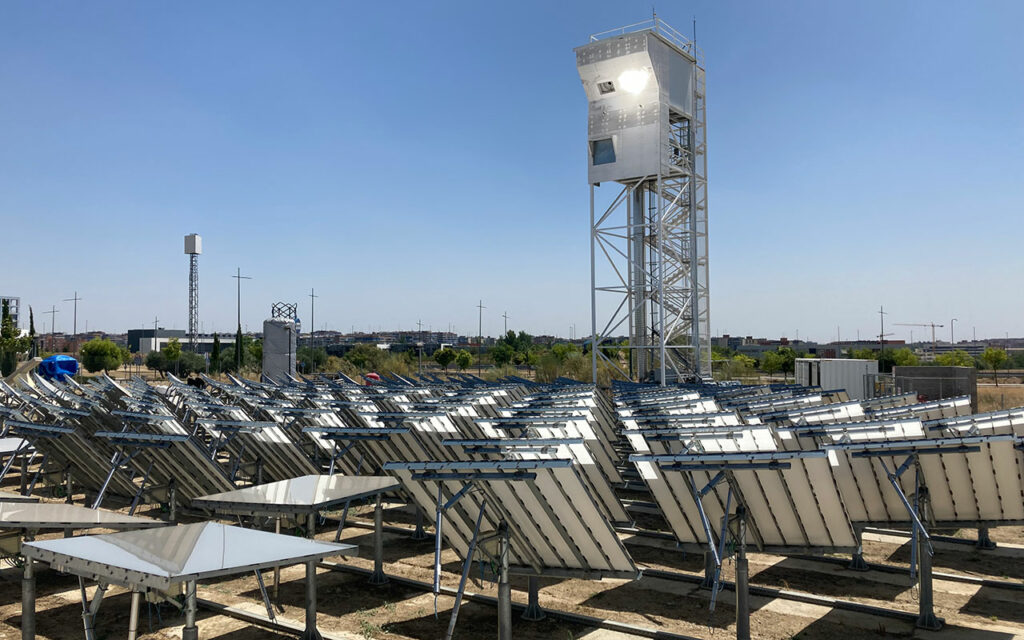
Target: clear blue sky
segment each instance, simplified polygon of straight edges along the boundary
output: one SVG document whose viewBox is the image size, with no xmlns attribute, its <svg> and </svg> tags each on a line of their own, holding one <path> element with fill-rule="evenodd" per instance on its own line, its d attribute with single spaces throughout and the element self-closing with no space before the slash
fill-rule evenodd
<svg viewBox="0 0 1024 640">
<path fill-rule="evenodd" d="M 651 2 L 303 2 L 8 2 L 0 4 L 0 202 L 4 263 L 0 289 L 41 311 L 57 304 L 57 329 L 70 330 L 72 292 L 80 293 L 79 327 L 125 330 L 160 318 L 162 327 L 186 327 L 187 259 L 181 252 L 184 233 L 202 233 L 201 314 L 204 330 L 234 330 L 236 265 L 254 279 L 243 284 L 243 324 L 257 329 L 274 301 L 298 301 L 308 323 L 310 287 L 318 292 L 316 324 L 344 330 L 427 326 L 476 333 L 478 298 L 484 300 L 484 333 L 499 333 L 507 309 L 512 327 L 539 334 L 589 331 L 588 193 L 585 162 L 586 105 L 571 51 L 591 34 L 649 17 Z M 686 33 L 694 16 L 707 63 L 713 332 L 822 339 L 877 333 L 879 305 L 885 305 L 889 322 L 957 322 L 958 337 L 1024 335 L 1021 237 L 1024 194 L 1024 2 L 807 2 L 675 2 L 658 6 L 660 16 Z"/>
</svg>

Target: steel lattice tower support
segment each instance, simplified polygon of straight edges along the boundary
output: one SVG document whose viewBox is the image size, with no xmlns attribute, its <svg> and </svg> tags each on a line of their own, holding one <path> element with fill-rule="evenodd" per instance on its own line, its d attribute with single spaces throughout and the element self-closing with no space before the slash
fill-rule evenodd
<svg viewBox="0 0 1024 640">
<path fill-rule="evenodd" d="M 596 381 L 599 360 L 631 379 L 656 379 L 663 383 L 674 378 L 711 376 L 708 274 L 708 228 L 706 138 L 705 75 L 699 52 L 691 42 L 657 18 L 649 22 L 591 37 L 591 43 L 577 49 L 577 62 L 590 104 L 588 128 L 591 194 L 591 249 L 593 372 Z M 626 363 L 602 351 L 614 335 L 628 334 Z M 621 186 L 607 206 L 596 205 L 601 182 L 616 182 Z"/>
<path fill-rule="evenodd" d="M 201 252 L 201 237 L 197 234 L 185 235 L 185 254 L 190 257 L 189 278 L 189 291 L 188 328 L 189 350 L 195 353 L 197 346 L 197 338 L 199 331 L 199 274 L 198 263 Z"/>
<path fill-rule="evenodd" d="M 190 351 L 195 352 L 197 337 L 199 330 L 199 273 L 198 266 L 199 254 L 191 254 L 190 259 L 189 282 L 189 309 L 188 328 Z"/>
</svg>

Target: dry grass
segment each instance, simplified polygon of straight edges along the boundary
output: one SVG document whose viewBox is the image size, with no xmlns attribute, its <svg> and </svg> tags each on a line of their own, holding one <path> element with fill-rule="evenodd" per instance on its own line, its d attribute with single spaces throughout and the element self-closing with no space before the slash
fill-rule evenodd
<svg viewBox="0 0 1024 640">
<path fill-rule="evenodd" d="M 979 412 L 994 411 L 1009 408 L 1024 406 L 1024 386 L 1010 386 L 1003 385 L 999 386 L 978 386 L 978 408 Z"/>
</svg>

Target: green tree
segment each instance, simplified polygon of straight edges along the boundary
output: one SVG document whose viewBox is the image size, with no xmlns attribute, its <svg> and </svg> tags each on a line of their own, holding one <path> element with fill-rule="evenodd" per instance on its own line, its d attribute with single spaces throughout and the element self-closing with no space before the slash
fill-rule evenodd
<svg viewBox="0 0 1024 640">
<path fill-rule="evenodd" d="M 30 352 L 30 357 L 35 357 L 37 353 L 36 331 L 34 323 L 34 313 L 32 307 L 30 306 L 29 328 Z"/>
<path fill-rule="evenodd" d="M 90 341 L 82 346 L 80 353 L 83 365 L 88 371 L 93 372 L 116 370 L 123 364 L 123 353 L 121 348 L 112 341 L 97 338 Z"/>
<path fill-rule="evenodd" d="M 472 365 L 473 357 L 469 351 L 462 349 L 457 352 L 455 358 L 455 363 L 460 371 L 464 371 Z"/>
<path fill-rule="evenodd" d="M 782 359 L 782 371 L 786 374 L 794 373 L 795 367 L 795 359 L 797 358 L 797 354 L 791 347 L 779 347 L 778 352 Z"/>
<path fill-rule="evenodd" d="M 956 350 L 938 355 L 935 359 L 936 364 L 940 366 L 952 366 L 975 367 L 975 360 L 965 351 L 957 348 Z"/>
<path fill-rule="evenodd" d="M 251 339 L 246 343 L 246 348 L 249 357 L 247 361 L 250 367 L 258 370 L 262 370 L 263 352 L 263 344 L 262 340 L 256 339 Z"/>
<path fill-rule="evenodd" d="M 9 308 L 9 303 L 5 300 L 2 305 L 2 314 L 0 314 L 0 373 L 5 377 L 13 373 L 17 366 L 18 355 L 29 350 L 31 343 L 31 338 L 27 336 L 21 337 L 20 332 L 14 324 Z"/>
<path fill-rule="evenodd" d="M 998 385 L 997 369 L 1001 367 L 1007 360 L 1007 353 L 1002 349 L 994 347 L 987 347 L 980 357 L 981 362 L 988 368 L 992 370 L 996 386 Z"/>
<path fill-rule="evenodd" d="M 917 366 L 919 363 L 919 359 L 910 348 L 905 347 L 892 351 L 892 362 L 894 366 Z"/>
<path fill-rule="evenodd" d="M 174 367 L 178 374 L 182 376 L 187 376 L 193 373 L 198 373 L 206 371 L 206 360 L 202 355 L 191 352 L 182 352 Z"/>
<path fill-rule="evenodd" d="M 170 338 L 166 344 L 162 347 L 161 351 L 168 361 L 171 362 L 179 360 L 182 353 L 182 348 L 178 338 Z"/>
<path fill-rule="evenodd" d="M 447 369 L 458 357 L 455 351 L 449 347 L 442 348 L 434 353 L 434 359 L 444 370 L 447 374 Z"/>
<path fill-rule="evenodd" d="M 551 346 L 551 354 L 557 359 L 559 363 L 563 363 L 569 359 L 574 354 L 581 354 L 579 347 L 571 343 L 559 343 Z"/>
<path fill-rule="evenodd" d="M 850 357 L 853 359 L 859 359 L 874 360 L 878 359 L 878 353 L 869 348 L 864 348 L 860 349 L 855 349 L 850 352 Z"/>
<path fill-rule="evenodd" d="M 508 365 L 516 354 L 515 349 L 506 343 L 497 343 L 490 351 L 490 353 L 493 363 L 498 366 L 504 366 Z"/>
<path fill-rule="evenodd" d="M 308 346 L 298 347 L 297 354 L 297 358 L 303 365 L 302 369 L 304 373 L 314 373 L 321 370 L 326 364 L 328 357 L 325 349 L 321 348 L 315 348 Z"/>
<path fill-rule="evenodd" d="M 777 352 L 767 351 L 762 354 L 760 365 L 761 371 L 771 376 L 775 373 L 781 371 L 783 366 L 783 357 Z"/>
<path fill-rule="evenodd" d="M 221 357 L 221 345 L 219 335 L 215 332 L 213 336 L 213 342 L 210 357 L 210 367 L 213 372 L 217 372 L 219 369 L 219 365 Z"/>
<path fill-rule="evenodd" d="M 165 372 L 168 368 L 168 364 L 166 356 L 160 351 L 154 350 L 146 354 L 145 361 L 145 366 L 149 369 L 160 372 Z"/>
</svg>

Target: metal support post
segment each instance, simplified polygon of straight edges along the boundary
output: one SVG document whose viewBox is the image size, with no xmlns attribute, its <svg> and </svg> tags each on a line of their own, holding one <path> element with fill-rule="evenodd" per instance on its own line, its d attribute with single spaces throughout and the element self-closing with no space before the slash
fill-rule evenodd
<svg viewBox="0 0 1024 640">
<path fill-rule="evenodd" d="M 35 583 L 34 562 L 32 558 L 25 558 L 24 570 L 22 584 L 22 615 L 21 620 L 22 640 L 35 640 Z"/>
<path fill-rule="evenodd" d="M 316 572 L 316 561 L 306 562 L 306 598 L 305 621 L 305 629 L 301 640 L 322 640 L 322 636 L 316 627 L 317 605 Z"/>
<path fill-rule="evenodd" d="M 86 640 L 96 640 L 95 635 L 95 617 L 98 612 L 107 588 L 106 584 L 100 583 L 98 584 L 94 595 L 91 604 L 87 602 L 87 595 L 84 586 L 84 582 L 80 580 L 80 589 L 82 597 L 83 616 L 83 624 Z M 198 640 L 197 637 L 191 640 Z"/>
<path fill-rule="evenodd" d="M 176 510 L 176 483 L 174 478 L 170 478 L 168 485 L 169 518 L 170 523 L 176 522 L 177 511 Z"/>
<path fill-rule="evenodd" d="M 65 489 L 66 493 L 65 502 L 68 504 L 73 504 L 73 480 L 70 466 L 68 466 L 65 471 Z"/>
<path fill-rule="evenodd" d="M 511 613 L 511 586 L 509 580 L 509 533 L 507 521 L 503 520 L 499 523 L 498 530 L 499 537 L 498 544 L 498 554 L 499 566 L 497 603 L 498 609 L 498 640 L 512 640 Z"/>
<path fill-rule="evenodd" d="M 859 528 L 854 531 L 857 539 L 857 546 L 851 557 L 851 561 L 847 568 L 856 571 L 868 571 L 869 567 L 863 557 L 862 538 L 863 531 Z"/>
<path fill-rule="evenodd" d="M 19 493 L 25 496 L 27 487 L 27 468 L 29 463 L 26 460 L 25 453 L 22 453 L 21 458 L 19 488 Z M 14 458 L 12 455 L 12 462 Z"/>
<path fill-rule="evenodd" d="M 424 518 L 422 510 L 414 504 L 413 507 L 415 511 L 415 530 L 412 536 L 412 540 L 421 541 L 427 539 L 427 535 L 424 529 Z"/>
<path fill-rule="evenodd" d="M 980 526 L 978 529 L 977 543 L 976 544 L 977 548 L 983 550 L 992 550 L 996 548 L 996 542 L 992 541 L 989 535 L 989 526 Z"/>
<path fill-rule="evenodd" d="M 919 585 L 919 616 L 915 625 L 919 628 L 930 630 L 938 630 L 944 625 L 944 620 L 935 616 L 933 604 L 932 561 L 932 550 L 926 538 L 923 534 L 918 539 Z M 919 486 L 917 491 L 919 500 L 920 520 L 927 520 L 929 505 L 928 491 L 926 487 Z"/>
<path fill-rule="evenodd" d="M 383 517 L 382 496 L 378 493 L 374 514 L 374 570 L 368 582 L 372 585 L 381 585 L 386 584 L 389 580 L 383 571 Z"/>
<path fill-rule="evenodd" d="M 534 575 L 530 575 L 528 579 L 528 604 L 521 618 L 530 621 L 538 621 L 545 618 L 545 614 L 539 603 L 539 592 L 538 577 Z"/>
<path fill-rule="evenodd" d="M 710 589 L 715 586 L 715 578 L 717 571 L 717 564 L 713 553 L 709 550 L 704 551 L 704 577 L 702 582 L 700 583 L 700 587 Z M 709 546 L 713 546 L 712 542 Z"/>
<path fill-rule="evenodd" d="M 137 640 L 138 632 L 139 607 L 140 601 L 140 593 L 137 589 L 133 589 L 131 597 L 130 614 L 128 636 L 128 640 Z"/>
<path fill-rule="evenodd" d="M 484 501 L 478 514 L 473 534 L 469 544 L 460 581 L 452 611 L 448 628 L 445 636 L 445 640 L 451 640 L 453 635 L 462 601 L 465 587 L 471 567 L 474 554 L 478 539 L 480 527 L 486 508 L 486 501 Z"/>
<path fill-rule="evenodd" d="M 258 586 L 268 617 L 271 621 L 275 621 L 276 618 L 270 598 L 266 589 L 261 570 L 254 570 L 254 574 L 256 578 Z"/>
<path fill-rule="evenodd" d="M 273 601 L 279 604 L 280 569 L 280 565 L 274 567 L 273 592 Z M 275 518 L 275 534 L 281 534 L 281 517 L 279 516 Z"/>
<path fill-rule="evenodd" d="M 314 512 L 310 512 L 307 516 L 307 537 L 310 539 L 315 539 L 316 529 L 316 518 L 317 514 Z"/>
<path fill-rule="evenodd" d="M 185 624 L 182 633 L 182 640 L 199 640 L 198 629 L 196 625 L 197 605 L 197 596 L 196 592 L 197 586 L 195 580 L 190 580 L 186 582 L 186 594 L 184 611 L 185 617 Z"/>
<path fill-rule="evenodd" d="M 737 529 L 736 552 L 736 640 L 750 640 L 749 577 L 749 568 L 745 550 L 745 536 L 746 532 L 745 507 L 741 504 L 736 508 Z"/>
</svg>

